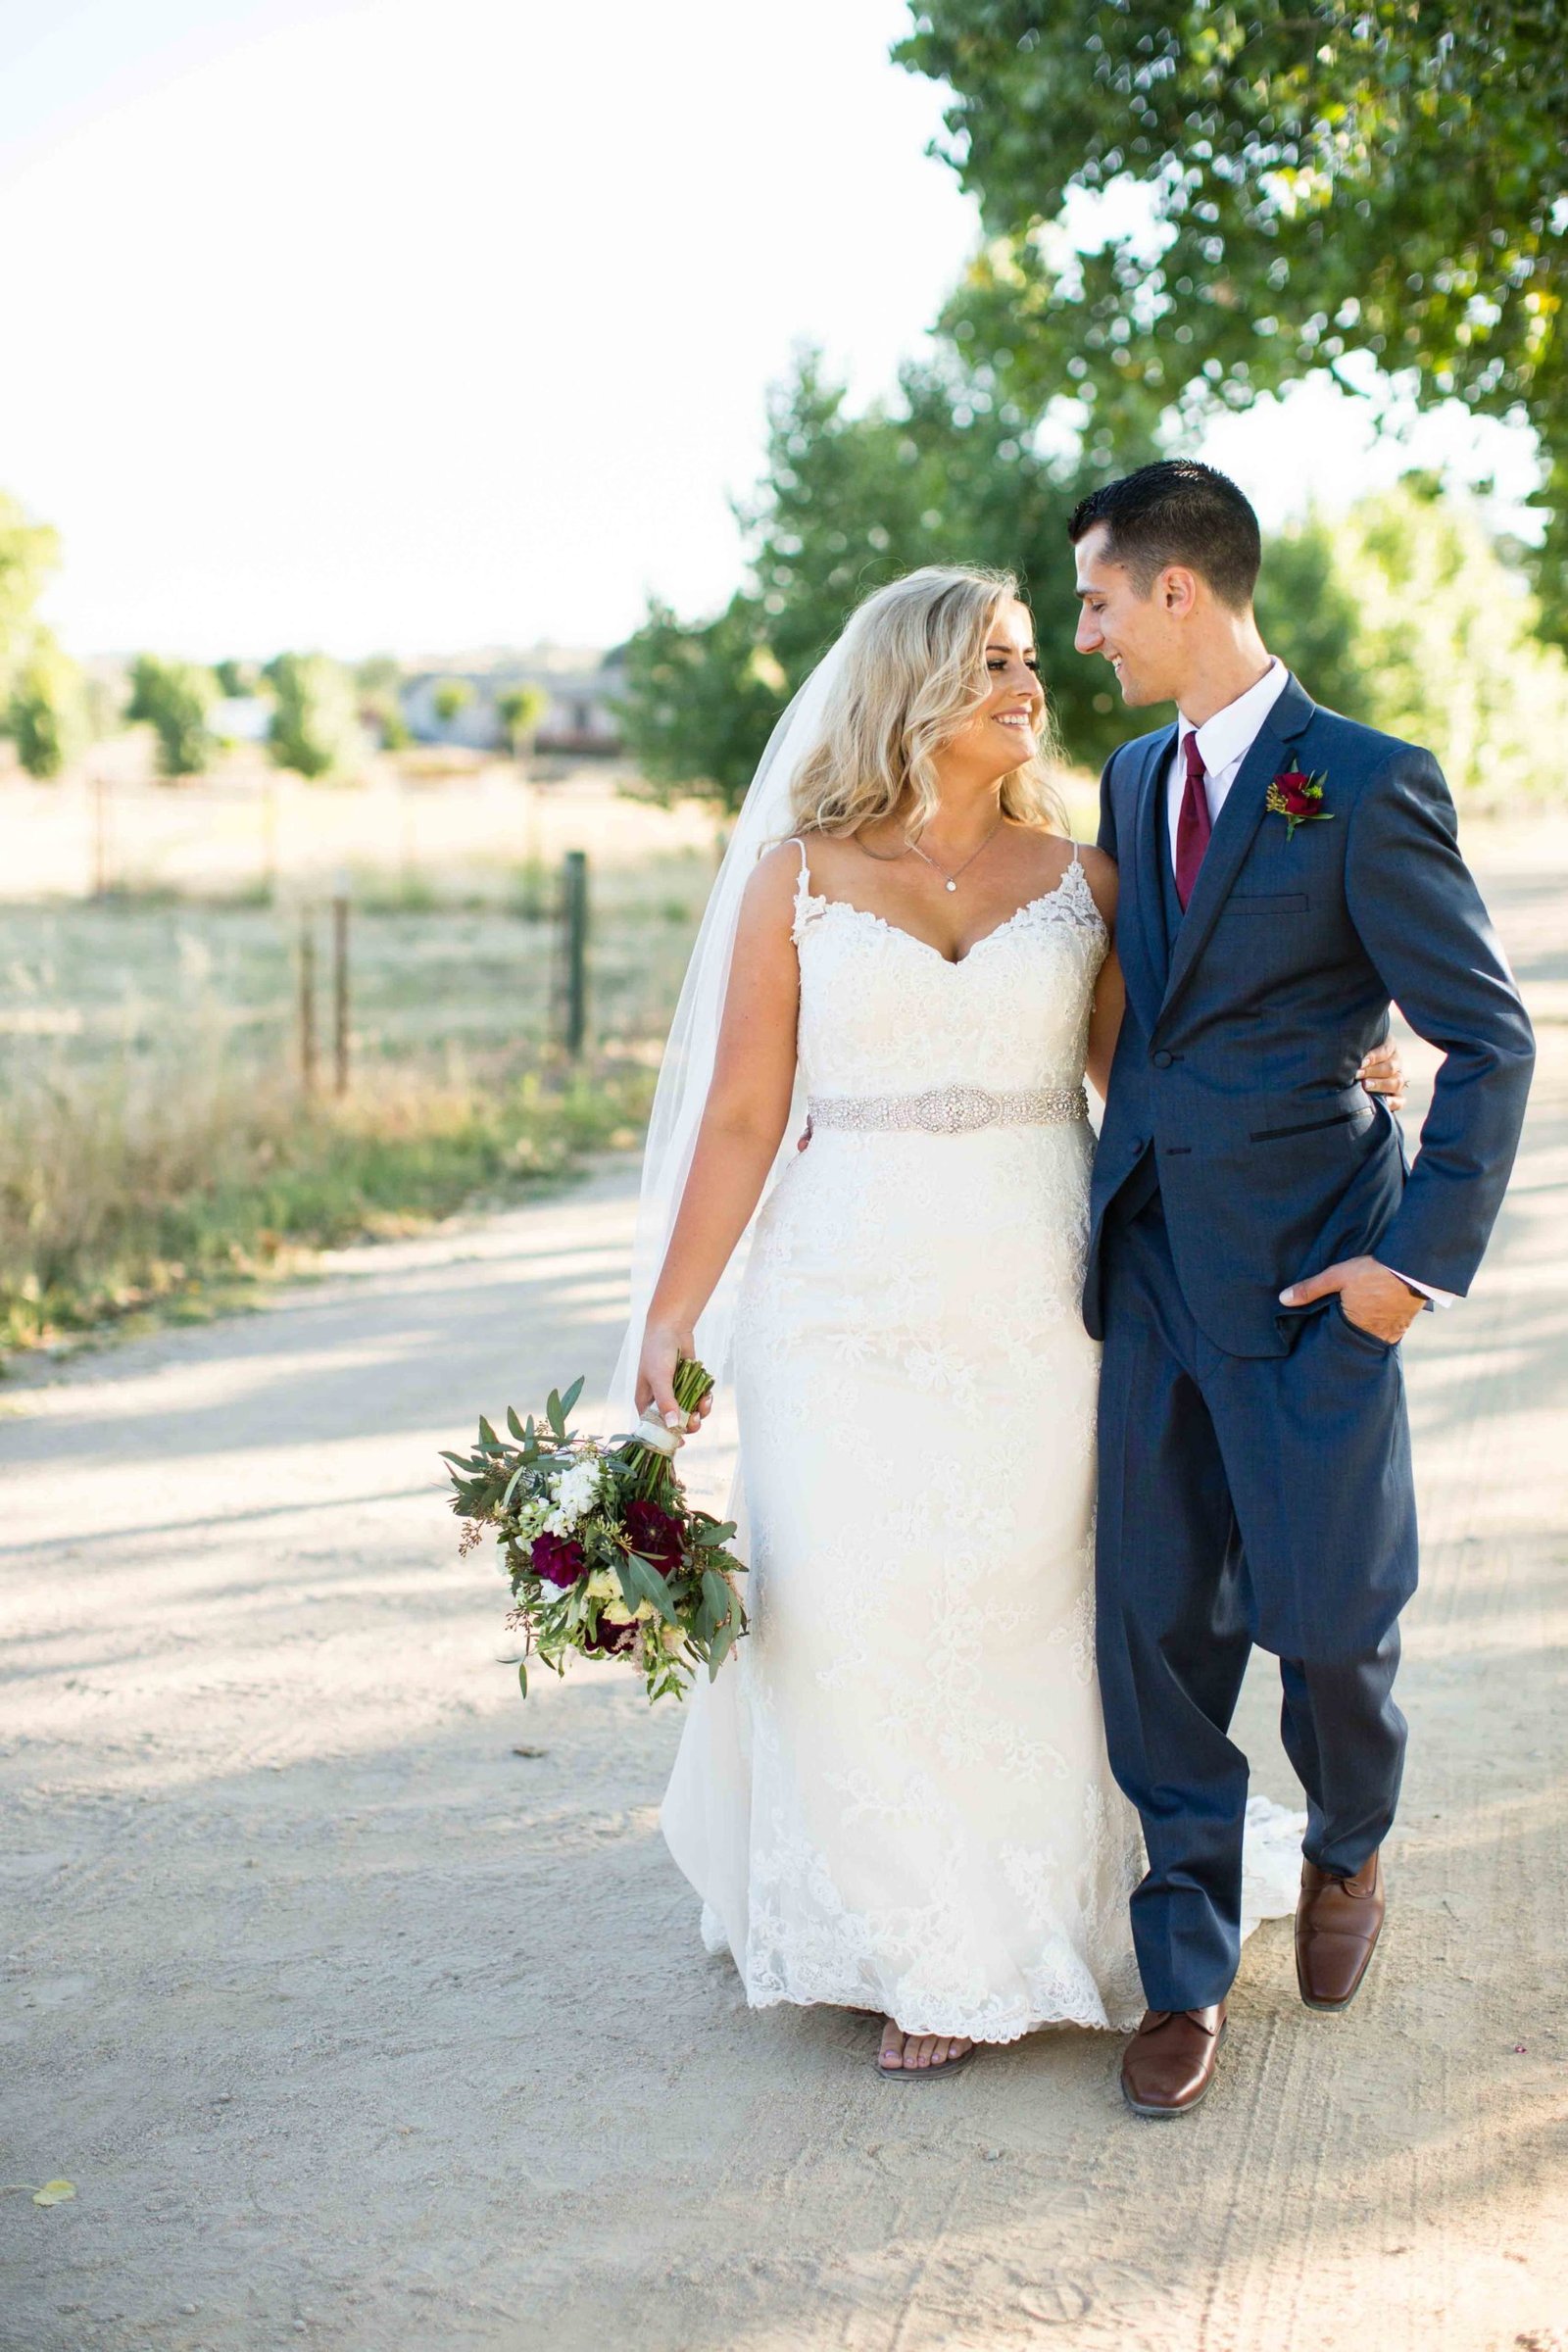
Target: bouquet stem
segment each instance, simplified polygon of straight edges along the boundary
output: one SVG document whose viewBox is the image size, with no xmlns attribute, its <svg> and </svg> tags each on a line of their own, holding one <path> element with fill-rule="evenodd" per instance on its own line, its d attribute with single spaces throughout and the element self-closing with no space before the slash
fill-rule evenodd
<svg viewBox="0 0 1568 2352">
<path fill-rule="evenodd" d="M 676 1491 L 673 1457 L 647 1446 L 635 1445 L 627 1448 L 627 1458 L 636 1471 L 636 1493 L 643 1498 L 667 1506 Z M 714 1385 L 712 1377 L 698 1361 L 682 1358 L 677 1361 L 673 1382 L 674 1396 L 684 1419 L 691 1415 Z"/>
</svg>

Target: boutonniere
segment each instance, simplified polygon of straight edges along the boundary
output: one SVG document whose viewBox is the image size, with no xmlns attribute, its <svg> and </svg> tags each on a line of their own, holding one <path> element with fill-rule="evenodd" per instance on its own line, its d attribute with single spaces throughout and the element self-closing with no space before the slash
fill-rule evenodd
<svg viewBox="0 0 1568 2352">
<path fill-rule="evenodd" d="M 1266 811 L 1285 816 L 1287 824 L 1287 840 L 1293 839 L 1298 825 L 1309 821 L 1331 821 L 1334 813 L 1322 807 L 1327 778 L 1325 774 L 1292 770 L 1279 773 L 1269 785 L 1266 801 Z"/>
</svg>

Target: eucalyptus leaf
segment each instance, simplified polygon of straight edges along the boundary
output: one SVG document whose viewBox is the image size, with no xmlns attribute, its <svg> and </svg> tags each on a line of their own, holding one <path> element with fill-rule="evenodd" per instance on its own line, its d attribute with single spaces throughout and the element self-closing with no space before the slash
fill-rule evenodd
<svg viewBox="0 0 1568 2352">
<path fill-rule="evenodd" d="M 662 1619 L 672 1627 L 678 1626 L 678 1618 L 658 1570 L 640 1555 L 632 1554 L 627 1563 L 628 1571 L 641 1598 L 651 1602 Z"/>
<path fill-rule="evenodd" d="M 519 1463 L 510 1479 L 502 1496 L 500 1507 L 503 1511 L 510 1507 L 515 1490 L 530 1468 L 530 1464 L 524 1460 Z"/>
<path fill-rule="evenodd" d="M 510 1433 L 515 1439 L 521 1442 L 524 1438 L 524 1430 L 514 1406 L 507 1407 L 507 1421 Z"/>
<path fill-rule="evenodd" d="M 709 1663 L 710 1682 L 713 1681 L 735 1639 L 736 1629 L 732 1618 L 723 1625 L 715 1636 L 710 1652 Z"/>
<path fill-rule="evenodd" d="M 703 1591 L 710 1612 L 712 1628 L 715 1633 L 729 1616 L 735 1597 L 726 1582 L 714 1569 L 704 1570 L 702 1581 Z"/>
</svg>

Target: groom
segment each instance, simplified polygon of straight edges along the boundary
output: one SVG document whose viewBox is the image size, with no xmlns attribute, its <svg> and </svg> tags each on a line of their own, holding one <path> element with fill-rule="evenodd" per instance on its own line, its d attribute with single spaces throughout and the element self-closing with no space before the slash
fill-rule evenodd
<svg viewBox="0 0 1568 2352">
<path fill-rule="evenodd" d="M 1104 1347 L 1100 1414 L 1098 1645 L 1110 1761 L 1143 1822 L 1150 1868 L 1132 1900 L 1134 1935 L 1149 2012 L 1123 2057 L 1122 2088 L 1136 2114 L 1169 2118 L 1196 2105 L 1211 2084 L 1238 1955 L 1248 1761 L 1227 1734 L 1250 1651 L 1256 1642 L 1280 1658 L 1283 1740 L 1309 1801 L 1296 1943 L 1299 1992 L 1310 2008 L 1343 2009 L 1357 1991 L 1383 1924 L 1382 1843 L 1396 1813 L 1406 1729 L 1393 1695 L 1400 1608 L 1415 1587 L 1418 1549 L 1399 1340 L 1418 1311 L 1465 1293 L 1481 1259 L 1516 1150 L 1534 1054 L 1529 1022 L 1456 842 L 1454 808 L 1432 755 L 1321 709 L 1264 647 L 1251 609 L 1261 551 L 1256 515 L 1234 483 L 1206 466 L 1157 463 L 1093 493 L 1074 512 L 1080 651 L 1110 662 L 1130 709 L 1174 702 L 1178 720 L 1118 749 L 1102 772 L 1100 845 L 1119 862 L 1117 940 L 1127 998 L 1094 1178 L 1084 1319 Z M 1392 1116 L 1355 1082 L 1360 1057 L 1385 1031 L 1391 998 L 1444 1057 L 1413 1170 Z"/>
</svg>

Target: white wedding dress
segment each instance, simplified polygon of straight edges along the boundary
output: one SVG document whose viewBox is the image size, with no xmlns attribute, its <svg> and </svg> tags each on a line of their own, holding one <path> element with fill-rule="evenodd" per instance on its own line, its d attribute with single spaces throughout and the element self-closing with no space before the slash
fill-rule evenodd
<svg viewBox="0 0 1568 2352">
<path fill-rule="evenodd" d="M 737 1305 L 735 1366 L 751 1632 L 713 1684 L 696 1688 L 662 1820 L 674 1856 L 701 1895 L 709 1948 L 731 1951 L 753 2005 L 825 2002 L 887 2013 L 906 2030 L 1006 2042 L 1050 2023 L 1130 2028 L 1142 2012 L 1127 1902 L 1144 1867 L 1137 1818 L 1112 1782 L 1104 1747 L 1092 1645 L 1094 1430 L 1099 1352 L 1079 1318 L 1092 1140 L 1081 1098 L 1091 998 L 1107 940 L 1081 862 L 956 962 L 868 912 L 811 894 L 804 854 L 794 925 L 801 974 L 799 1055 L 807 1091 L 830 1109 L 775 1187 L 759 1217 Z M 947 1089 L 1041 1096 L 1046 1117 L 953 1132 L 849 1124 L 872 1102 Z M 1246 1921 L 1294 1908 L 1302 1819 L 1256 1802 Z"/>
</svg>

